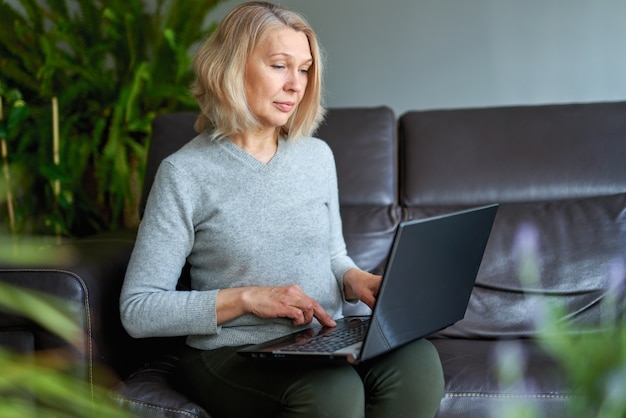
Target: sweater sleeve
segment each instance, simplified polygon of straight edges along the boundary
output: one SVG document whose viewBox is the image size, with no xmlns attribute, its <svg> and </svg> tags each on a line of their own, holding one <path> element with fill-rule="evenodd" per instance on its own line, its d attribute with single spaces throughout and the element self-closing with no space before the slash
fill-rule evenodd
<svg viewBox="0 0 626 418">
<path fill-rule="evenodd" d="M 214 334 L 218 332 L 215 303 L 218 291 L 176 291 L 178 280 L 194 242 L 194 194 L 190 192 L 185 176 L 165 160 L 159 168 L 147 202 L 144 216 L 140 225 L 134 249 L 127 270 L 120 298 L 120 308 L 122 323 L 132 337 L 176 336 Z"/>
<path fill-rule="evenodd" d="M 331 241 L 330 245 L 331 263 L 331 268 L 345 299 L 343 284 L 343 276 L 349 269 L 357 267 L 353 260 L 348 256 L 342 228 L 342 224 L 340 210 L 338 185 L 335 162 L 332 153 L 329 148 L 328 186 L 329 200 L 330 233 Z"/>
</svg>

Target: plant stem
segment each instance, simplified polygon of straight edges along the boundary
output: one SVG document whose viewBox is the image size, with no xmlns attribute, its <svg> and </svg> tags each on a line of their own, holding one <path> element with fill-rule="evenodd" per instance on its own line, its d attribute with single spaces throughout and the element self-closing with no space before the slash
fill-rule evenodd
<svg viewBox="0 0 626 418">
<path fill-rule="evenodd" d="M 13 204 L 13 197 L 11 189 L 11 179 L 9 166 L 8 159 L 8 151 L 7 142 L 5 138 L 0 138 L 0 150 L 2 159 L 3 169 L 5 179 L 6 183 L 6 191 L 7 205 L 9 220 L 9 230 L 12 236 L 15 234 L 15 218 Z M 3 119 L 3 110 L 2 99 L 0 96 L 0 121 L 4 120 Z"/>
<path fill-rule="evenodd" d="M 52 98 L 52 106 L 53 128 L 53 162 L 56 167 L 60 165 L 59 127 L 58 110 L 58 101 L 56 96 Z M 57 208 L 59 208 L 59 200 L 61 188 L 60 180 L 56 178 L 53 182 L 53 191 Z M 61 234 L 60 226 L 58 222 L 56 222 L 55 227 L 55 233 L 58 239 Z"/>
</svg>

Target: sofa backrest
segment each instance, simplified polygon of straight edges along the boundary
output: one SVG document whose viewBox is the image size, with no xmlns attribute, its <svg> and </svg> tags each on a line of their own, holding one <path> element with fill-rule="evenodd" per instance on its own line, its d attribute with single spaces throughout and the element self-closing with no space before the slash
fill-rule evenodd
<svg viewBox="0 0 626 418">
<path fill-rule="evenodd" d="M 387 258 L 395 230 L 400 218 L 398 207 L 398 169 L 397 120 L 392 110 L 387 107 L 369 108 L 334 108 L 330 110 L 315 135 L 327 142 L 333 151 L 337 168 L 344 236 L 349 254 L 362 269 L 381 273 Z"/>
<path fill-rule="evenodd" d="M 152 126 L 152 133 L 149 146 L 141 200 L 139 209 L 142 216 L 145 208 L 146 201 L 159 166 L 162 160 L 179 149 L 197 135 L 194 126 L 197 116 L 197 112 L 177 112 L 175 113 L 166 113 L 157 115 L 153 121 Z"/>
<path fill-rule="evenodd" d="M 626 124 L 626 103 L 604 103 L 600 104 L 511 107 L 415 112 L 406 113 L 400 120 L 403 159 L 402 174 L 403 189 L 402 202 L 408 206 L 469 205 L 497 200 L 501 202 L 522 202 L 590 197 L 624 192 L 626 181 L 624 159 Z"/>
<path fill-rule="evenodd" d="M 497 202 L 501 205 L 465 319 L 441 334 L 446 336 L 491 338 L 532 334 L 539 304 L 553 303 L 564 310 L 564 316 L 575 322 L 598 322 L 602 314 L 602 301 L 611 285 L 611 276 L 623 262 L 626 237 L 626 103 L 596 103 L 410 112 L 400 117 L 400 204 L 405 212 L 405 218 L 417 218 L 467 207 Z M 521 268 L 535 267 L 537 274 L 521 274 Z"/>
<path fill-rule="evenodd" d="M 378 107 L 374 108 L 334 108 L 329 110 L 324 120 L 314 135 L 322 139 L 329 144 L 335 157 L 338 173 L 341 205 L 350 207 L 359 206 L 386 206 L 397 205 L 397 174 L 397 123 L 393 111 L 387 107 Z"/>
</svg>

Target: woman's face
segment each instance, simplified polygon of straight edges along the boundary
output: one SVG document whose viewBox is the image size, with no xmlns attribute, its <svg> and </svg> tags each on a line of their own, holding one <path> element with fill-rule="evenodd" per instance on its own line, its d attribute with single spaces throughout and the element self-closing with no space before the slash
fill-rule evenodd
<svg viewBox="0 0 626 418">
<path fill-rule="evenodd" d="M 308 82 L 308 71 L 313 62 L 308 40 L 305 34 L 289 28 L 282 28 L 270 31 L 254 49 L 248 59 L 245 76 L 245 89 L 247 99 L 250 109 L 261 125 L 263 130 L 274 130 L 278 127 L 285 125 L 303 98 Z"/>
</svg>

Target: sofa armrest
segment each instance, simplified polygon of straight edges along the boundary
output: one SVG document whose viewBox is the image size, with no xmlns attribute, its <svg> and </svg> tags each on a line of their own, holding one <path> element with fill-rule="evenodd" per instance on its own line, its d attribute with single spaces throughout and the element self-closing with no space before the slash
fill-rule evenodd
<svg viewBox="0 0 626 418">
<path fill-rule="evenodd" d="M 91 383 L 110 378 L 111 374 L 125 377 L 143 362 L 133 344 L 136 340 L 127 335 L 121 324 L 118 305 L 119 295 L 128 261 L 134 244 L 134 231 L 120 234 L 96 236 L 86 239 L 73 240 L 46 247 L 42 253 L 47 259 L 28 265 L 20 261 L 0 265 L 0 281 L 44 293 L 60 299 L 64 310 L 84 332 L 84 338 L 77 344 L 72 345 L 19 315 L 4 313 L 0 314 L 0 328 L 4 330 L 17 329 L 27 329 L 34 334 L 34 351 L 63 348 L 78 365 L 76 373 Z"/>
</svg>

